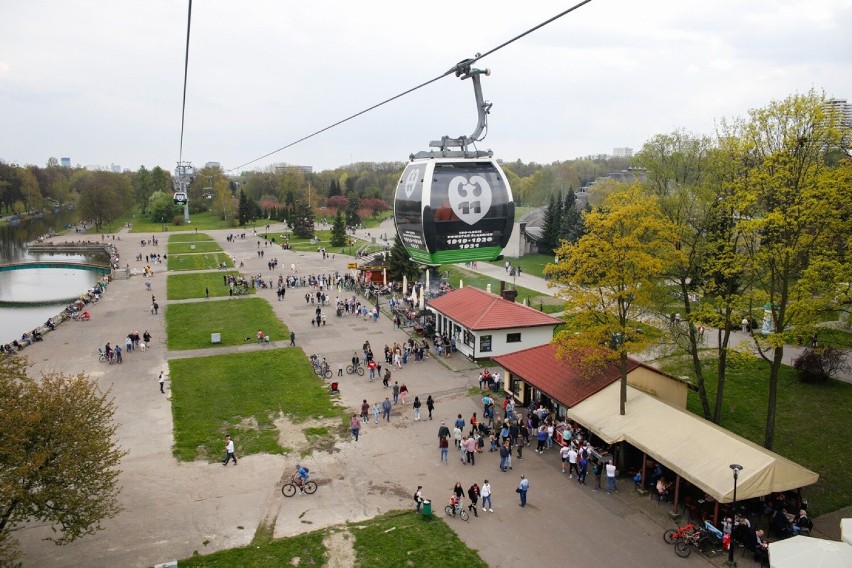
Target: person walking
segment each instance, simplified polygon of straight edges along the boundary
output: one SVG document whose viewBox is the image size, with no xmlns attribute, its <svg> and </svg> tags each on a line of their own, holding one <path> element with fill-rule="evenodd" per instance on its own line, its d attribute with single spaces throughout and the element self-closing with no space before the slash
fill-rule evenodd
<svg viewBox="0 0 852 568">
<path fill-rule="evenodd" d="M 164 394 L 164 381 L 165 383 L 164 375 L 164 371 L 160 371 L 159 375 L 158 380 L 160 391 L 160 392 Z"/>
<path fill-rule="evenodd" d="M 408 393 L 408 391 L 407 387 L 404 382 L 400 387 L 399 396 L 400 394 L 400 399 L 403 405 L 407 404 L 406 403 L 405 401 Z"/>
<path fill-rule="evenodd" d="M 235 453 L 234 443 L 230 435 L 225 435 L 225 458 L 222 466 L 227 466 L 230 460 L 233 460 L 234 465 L 237 465 L 237 459 Z"/>
<path fill-rule="evenodd" d="M 486 512 L 486 502 L 487 504 L 487 510 L 493 513 L 492 496 L 492 492 L 490 484 L 486 478 L 480 490 L 480 494 L 482 499 L 482 510 Z"/>
<path fill-rule="evenodd" d="M 439 437 L 439 452 L 440 458 L 442 463 L 448 464 L 448 437 Z"/>
<path fill-rule="evenodd" d="M 618 492 L 616 476 L 616 467 L 612 461 L 607 461 L 605 468 L 607 480 L 607 493 L 610 494 L 614 491 L 617 493 Z"/>
<path fill-rule="evenodd" d="M 362 422 L 367 423 L 369 422 L 370 404 L 364 399 L 363 399 L 360 411 L 360 415 Z"/>
<path fill-rule="evenodd" d="M 433 418 L 432 414 L 434 409 L 434 401 L 431 395 L 428 395 L 426 403 L 427 408 L 429 416 L 429 419 L 432 420 Z"/>
<path fill-rule="evenodd" d="M 378 424 L 380 412 L 379 402 L 375 402 L 372 411 L 374 418 L 374 424 Z"/>
<path fill-rule="evenodd" d="M 586 480 L 588 469 L 588 459 L 581 456 L 578 463 L 579 464 L 578 483 L 582 485 L 586 485 Z"/>
<path fill-rule="evenodd" d="M 357 413 L 353 413 L 352 417 L 350 421 L 350 427 L 352 434 L 354 436 L 356 443 L 358 440 L 361 426 L 361 422 Z"/>
<path fill-rule="evenodd" d="M 499 450 L 500 456 L 500 462 L 499 466 L 501 472 L 507 472 L 507 460 L 510 454 L 508 447 L 508 444 L 501 445 Z"/>
<path fill-rule="evenodd" d="M 395 381 L 392 389 L 393 403 L 395 405 L 397 404 L 399 399 L 400 389 L 399 382 Z"/>
<path fill-rule="evenodd" d="M 415 420 L 418 421 L 420 420 L 420 409 L 422 405 L 420 401 L 418 396 L 415 396 L 415 398 L 413 404 L 414 412 L 415 416 Z"/>
<path fill-rule="evenodd" d="M 342 377 L 343 375 L 344 365 L 341 361 L 338 365 L 338 371 L 337 375 L 338 377 Z"/>
<path fill-rule="evenodd" d="M 290 333 L 290 346 L 294 346 L 296 345 L 295 340 L 295 333 L 296 332 L 292 331 Z"/>
<path fill-rule="evenodd" d="M 465 441 L 466 457 L 467 462 L 471 465 L 475 465 L 475 456 L 477 448 L 477 442 L 472 433 Z"/>
<path fill-rule="evenodd" d="M 473 483 L 473 484 L 468 490 L 468 495 L 470 502 L 468 506 L 468 510 L 472 511 L 477 518 L 478 516 L 478 509 L 477 505 L 480 494 L 480 490 L 477 483 Z"/>
<path fill-rule="evenodd" d="M 569 475 L 569 479 L 573 477 L 572 473 L 576 473 L 579 477 L 580 474 L 578 466 L 578 452 L 572 445 L 568 452 Z"/>
<path fill-rule="evenodd" d="M 384 419 L 389 422 L 390 420 L 392 405 L 389 399 L 386 397 L 382 404 L 383 416 Z"/>
<path fill-rule="evenodd" d="M 594 477 L 594 484 L 593 491 L 600 491 L 601 487 L 601 479 L 603 467 L 599 461 L 595 461 L 595 462 L 592 468 L 592 473 Z"/>
<path fill-rule="evenodd" d="M 529 481 L 522 474 L 517 491 L 519 493 L 520 501 L 520 506 L 525 508 L 527 501 L 527 494 L 529 487 Z"/>
</svg>

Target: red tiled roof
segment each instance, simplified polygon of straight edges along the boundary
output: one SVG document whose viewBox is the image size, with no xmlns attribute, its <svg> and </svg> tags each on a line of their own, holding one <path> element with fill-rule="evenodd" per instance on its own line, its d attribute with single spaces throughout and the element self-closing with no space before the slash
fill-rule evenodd
<svg viewBox="0 0 852 568">
<path fill-rule="evenodd" d="M 493 360 L 522 380 L 536 387 L 553 400 L 569 408 L 574 406 L 620 379 L 620 369 L 617 363 L 609 365 L 604 372 L 595 377 L 582 376 L 579 371 L 557 356 L 555 346 L 548 344 L 492 358 Z M 628 362 L 628 372 L 641 365 L 631 358 Z"/>
<path fill-rule="evenodd" d="M 466 287 L 451 291 L 441 297 L 428 301 L 429 306 L 471 330 L 484 330 L 523 327 L 554 326 L 559 324 L 563 321 L 526 306 L 506 300 L 497 295 L 472 287 Z"/>
</svg>

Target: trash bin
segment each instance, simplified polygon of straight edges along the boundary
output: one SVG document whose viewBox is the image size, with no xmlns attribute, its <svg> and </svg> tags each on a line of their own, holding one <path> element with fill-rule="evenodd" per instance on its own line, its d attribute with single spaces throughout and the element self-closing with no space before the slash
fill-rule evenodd
<svg viewBox="0 0 852 568">
<path fill-rule="evenodd" d="M 422 513 L 424 517 L 428 517 L 432 515 L 431 501 L 429 500 L 424 500 L 422 505 Z"/>
</svg>

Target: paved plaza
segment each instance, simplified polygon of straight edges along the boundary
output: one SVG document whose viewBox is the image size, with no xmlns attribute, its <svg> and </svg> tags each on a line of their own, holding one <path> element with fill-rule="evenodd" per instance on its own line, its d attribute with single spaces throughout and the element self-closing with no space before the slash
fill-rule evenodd
<svg viewBox="0 0 852 568">
<path fill-rule="evenodd" d="M 492 567 L 559 565 L 585 565 L 630 567 L 706 565 L 700 554 L 681 560 L 661 538 L 663 525 L 669 526 L 666 507 L 634 494 L 626 479 L 619 494 L 596 493 L 561 474 L 555 448 L 541 455 L 528 450 L 508 473 L 500 473 L 496 453 L 478 454 L 475 466 L 463 465 L 451 448 L 449 464 L 440 464 L 436 433 L 442 419 L 450 425 L 458 413 L 467 418 L 482 408 L 470 389 L 477 385 L 477 368 L 458 354 L 444 363 L 431 358 L 394 372 L 394 379 L 408 384 L 408 404 L 395 406 L 391 422 L 364 425 L 359 442 L 341 440 L 332 451 L 317 451 L 303 460 L 320 486 L 316 494 L 284 499 L 279 491 L 284 473 L 292 471 L 297 456 L 241 455 L 237 467 L 205 462 L 180 463 L 172 456 L 172 418 L 167 380 L 166 395 L 160 394 L 157 376 L 171 358 L 288 347 L 289 338 L 273 338 L 270 346 L 244 345 L 170 354 L 165 348 L 164 312 L 167 308 L 165 264 L 154 265 L 153 291 L 146 291 L 143 276 L 115 280 L 92 312 L 91 322 L 68 321 L 25 352 L 37 370 L 88 373 L 111 391 L 116 401 L 119 445 L 129 452 L 121 464 L 122 514 L 103 523 L 104 530 L 61 548 L 40 540 L 51 533 L 48 526 L 32 525 L 18 533 L 24 553 L 24 566 L 144 566 L 249 544 L 259 523 L 274 520 L 276 538 L 412 507 L 411 494 L 419 484 L 440 515 L 456 480 L 466 488 L 487 478 L 493 484 L 494 511 L 469 520 L 447 519 L 460 537 Z M 305 305 L 304 291 L 289 288 L 285 300 L 277 302 L 274 289 L 260 289 L 257 295 L 267 299 L 279 317 L 296 333 L 298 349 L 326 356 L 334 371 L 368 340 L 379 358 L 385 344 L 408 339 L 384 316 L 376 323 L 352 317 L 337 318 L 329 307 L 326 327 L 318 328 L 309 325 L 315 306 Z M 228 231 L 207 231 L 248 273 L 276 279 L 294 263 L 302 275 L 344 271 L 351 257 L 329 258 L 264 246 L 264 258 L 257 257 L 258 240 L 248 228 L 246 238 L 227 243 Z M 97 347 L 147 329 L 154 336 L 148 351 L 127 353 L 121 366 L 97 362 Z M 390 395 L 381 382 L 346 374 L 341 381 L 341 403 L 355 410 L 365 398 L 372 404 Z M 159 249 L 139 246 L 145 235 L 121 233 L 118 245 L 123 262 L 140 272 L 143 263 L 134 261 L 136 253 L 165 252 L 168 235 L 158 233 Z M 411 401 L 431 394 L 436 400 L 435 419 L 415 422 Z M 514 489 L 522 473 L 531 481 L 527 508 L 520 508 Z M 159 316 L 149 313 L 152 292 L 161 306 Z M 279 269 L 270 273 L 266 263 L 272 258 L 279 259 Z M 287 377 L 269 376 L 270 388 Z M 235 377 L 233 389 L 239 389 L 239 377 Z"/>
</svg>

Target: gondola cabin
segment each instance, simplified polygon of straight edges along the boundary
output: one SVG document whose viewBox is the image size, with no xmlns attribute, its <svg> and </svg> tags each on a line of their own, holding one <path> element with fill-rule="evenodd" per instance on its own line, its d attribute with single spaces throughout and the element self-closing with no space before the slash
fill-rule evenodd
<svg viewBox="0 0 852 568">
<path fill-rule="evenodd" d="M 510 239 L 514 221 L 514 204 L 508 180 L 496 161 L 486 158 L 432 158 L 412 160 L 405 169 L 399 181 L 394 202 L 394 216 L 399 237 L 413 260 L 430 265 L 497 259 Z"/>
</svg>

